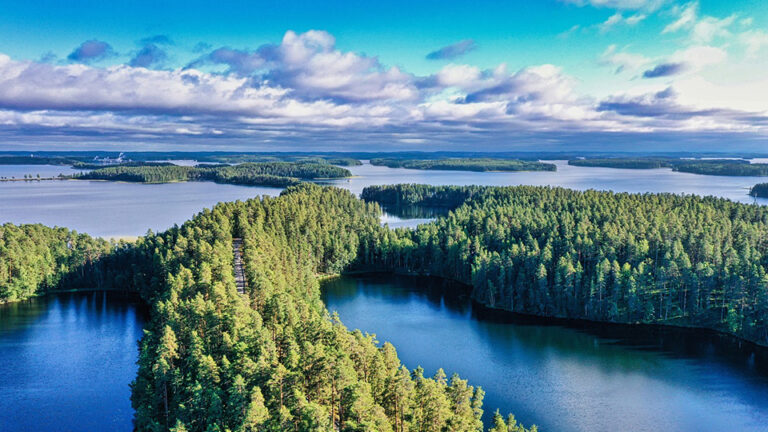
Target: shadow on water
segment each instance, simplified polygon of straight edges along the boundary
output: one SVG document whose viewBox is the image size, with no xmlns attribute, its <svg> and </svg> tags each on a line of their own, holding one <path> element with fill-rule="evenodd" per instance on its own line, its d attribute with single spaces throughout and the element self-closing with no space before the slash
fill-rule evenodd
<svg viewBox="0 0 768 432">
<path fill-rule="evenodd" d="M 331 311 L 337 311 L 346 326 L 377 334 L 379 341 L 390 341 L 396 346 L 403 362 L 411 369 L 421 364 L 428 374 L 443 366 L 448 374 L 455 372 L 486 389 L 484 420 L 489 423 L 492 411 L 513 412 L 526 424 L 536 423 L 545 430 L 697 430 L 763 430 L 768 418 L 768 359 L 766 349 L 709 331 L 651 326 L 634 326 L 545 319 L 486 308 L 471 301 L 464 286 L 447 281 L 407 276 L 370 274 L 333 280 L 323 284 L 323 298 Z"/>
</svg>

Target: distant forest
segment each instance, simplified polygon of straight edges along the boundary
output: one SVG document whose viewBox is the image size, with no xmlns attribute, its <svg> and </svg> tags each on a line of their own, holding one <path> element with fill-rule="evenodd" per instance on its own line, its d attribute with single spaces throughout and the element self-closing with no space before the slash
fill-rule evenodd
<svg viewBox="0 0 768 432">
<path fill-rule="evenodd" d="M 417 160 L 393 158 L 370 159 L 371 165 L 384 166 L 392 168 L 402 168 L 428 170 L 451 170 L 474 171 L 486 172 L 487 171 L 556 171 L 556 165 L 550 163 L 546 163 L 535 161 L 526 161 L 514 159 L 472 158 L 438 159 Z"/>
<path fill-rule="evenodd" d="M 603 167 L 629 169 L 641 169 L 670 168 L 675 171 L 706 175 L 729 176 L 768 176 L 768 164 L 757 163 L 753 164 L 743 159 L 699 159 L 695 160 L 675 158 L 657 158 L 651 157 L 645 158 L 633 157 L 631 158 L 592 158 L 569 160 L 568 165 L 592 167 Z"/>
<path fill-rule="evenodd" d="M 750 191 L 750 195 L 756 197 L 768 198 L 768 183 L 760 183 L 752 187 Z"/>
<path fill-rule="evenodd" d="M 256 186 L 262 186 L 285 187 L 296 184 L 302 180 L 349 177 L 351 173 L 346 169 L 326 163 L 265 162 L 261 163 L 243 163 L 236 165 L 222 165 L 210 166 L 200 165 L 195 167 L 171 165 L 123 165 L 101 168 L 77 174 L 71 177 L 76 179 L 103 180 L 148 183 L 163 183 L 185 181 L 212 181 L 223 183 Z"/>
</svg>

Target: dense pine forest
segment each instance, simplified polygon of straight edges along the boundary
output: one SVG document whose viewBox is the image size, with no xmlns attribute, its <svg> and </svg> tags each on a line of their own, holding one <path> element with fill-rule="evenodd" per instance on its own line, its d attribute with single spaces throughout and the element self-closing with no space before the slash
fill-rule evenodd
<svg viewBox="0 0 768 432">
<path fill-rule="evenodd" d="M 330 316 L 319 296 L 319 277 L 355 270 L 380 270 L 428 275 L 457 280 L 470 287 L 472 298 L 491 307 L 534 315 L 625 323 L 656 323 L 711 328 L 763 344 L 768 343 L 768 209 L 721 199 L 665 194 L 623 194 L 544 187 L 467 187 L 410 185 L 378 186 L 365 189 L 362 201 L 344 190 L 305 183 L 290 187 L 279 197 L 220 204 L 178 227 L 139 238 L 135 243 L 112 244 L 60 228 L 4 225 L 0 231 L 0 292 L 5 302 L 56 289 L 81 287 L 135 291 L 152 307 L 151 320 L 140 345 L 139 372 L 131 391 L 137 430 L 208 431 L 289 430 L 482 431 L 482 391 L 456 376 L 449 378 L 442 371 L 428 378 L 421 369 L 408 370 L 401 364 L 392 345 L 378 343 L 374 336 L 347 330 L 336 316 Z M 424 205 L 451 209 L 447 216 L 414 229 L 391 230 L 379 225 L 379 205 Z M 233 265 L 232 239 L 242 237 L 246 295 L 237 293 Z M 492 431 L 525 431 L 514 419 L 496 414 Z"/>
<path fill-rule="evenodd" d="M 349 177 L 351 173 L 346 169 L 326 163 L 304 162 L 264 162 L 260 163 L 244 163 L 237 165 L 198 166 L 194 167 L 162 164 L 158 165 L 136 165 L 132 164 L 106 167 L 74 175 L 76 179 L 120 181 L 147 183 L 161 183 L 187 181 L 212 181 L 223 183 L 256 186 L 264 186 L 285 187 L 296 184 L 303 180 Z"/>
<path fill-rule="evenodd" d="M 755 197 L 759 197 L 768 198 L 768 183 L 759 183 L 761 184 L 757 184 L 750 189 L 750 195 Z"/>
<path fill-rule="evenodd" d="M 384 166 L 392 168 L 402 168 L 428 170 L 450 170 L 473 171 L 483 172 L 490 171 L 556 171 L 556 165 L 550 163 L 546 163 L 535 161 L 526 161 L 514 159 L 472 158 L 440 159 L 426 159 L 422 160 L 414 159 L 388 158 L 376 158 L 370 160 L 371 165 Z"/>
<path fill-rule="evenodd" d="M 112 247 L 108 242 L 62 228 L 51 228 L 40 225 L 23 225 L 19 226 L 8 223 L 0 226 L 0 303 L 20 300 L 58 288 L 86 287 L 91 284 L 99 259 L 110 252 Z"/>
<path fill-rule="evenodd" d="M 545 187 L 429 187 L 420 185 L 374 186 L 362 193 L 367 200 L 393 202 L 399 195 L 401 204 L 427 202 L 434 207 L 439 197 L 446 197 L 451 207 L 462 194 L 470 198 L 444 218 L 411 230 L 380 231 L 360 256 L 372 267 L 450 278 L 472 286 L 472 298 L 492 307 L 533 315 L 627 323 L 660 323 L 712 328 L 763 344 L 768 342 L 768 209 L 760 206 L 740 204 L 723 199 L 665 194 L 632 194 L 573 190 Z"/>
<path fill-rule="evenodd" d="M 286 190 L 280 197 L 221 204 L 164 233 L 140 238 L 135 245 L 118 247 L 100 261 L 99 275 L 110 275 L 104 283 L 126 286 L 140 293 L 152 307 L 152 320 L 141 343 L 138 377 L 132 387 L 137 430 L 208 431 L 283 431 L 287 430 L 400 431 L 482 431 L 483 393 L 455 375 L 449 378 L 441 369 L 432 377 L 424 377 L 422 369 L 408 370 L 401 364 L 392 344 L 380 345 L 372 335 L 348 331 L 336 316 L 330 316 L 319 297 L 318 275 L 339 273 L 356 262 L 362 241 L 380 231 L 378 206 L 356 199 L 350 192 L 304 183 Z M 233 272 L 232 237 L 244 238 L 243 258 L 248 285 L 245 297 L 236 292 Z M 506 420 L 497 415 L 494 431 L 526 431 L 512 416 Z"/>
</svg>

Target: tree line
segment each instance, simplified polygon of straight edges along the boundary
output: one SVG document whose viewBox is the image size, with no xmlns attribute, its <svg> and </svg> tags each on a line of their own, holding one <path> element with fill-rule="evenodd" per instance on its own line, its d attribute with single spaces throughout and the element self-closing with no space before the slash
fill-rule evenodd
<svg viewBox="0 0 768 432">
<path fill-rule="evenodd" d="M 719 198 L 657 194 L 633 194 L 574 190 L 546 187 L 473 187 L 430 187 L 419 185 L 378 186 L 362 194 L 375 202 L 379 196 L 390 202 L 395 194 L 405 201 L 416 202 L 438 190 L 444 197 L 468 195 L 467 202 L 433 223 L 421 225 L 414 230 L 380 230 L 361 251 L 362 263 L 371 267 L 450 278 L 472 286 L 472 298 L 492 307 L 534 315 L 626 323 L 663 323 L 716 329 L 763 344 L 768 344 L 768 208 L 742 204 Z"/>
<path fill-rule="evenodd" d="M 72 178 L 81 179 L 136 182 L 145 183 L 161 183 L 187 181 L 213 181 L 222 183 L 257 186 L 285 187 L 296 184 L 303 180 L 349 177 L 351 173 L 346 169 L 325 163 L 273 162 L 263 162 L 261 163 L 244 163 L 237 165 L 223 165 L 209 166 L 201 165 L 193 167 L 166 164 L 152 165 L 141 164 L 137 165 L 132 164 L 115 166 L 101 168 L 86 172 L 75 174 Z"/>
<path fill-rule="evenodd" d="M 768 183 L 760 183 L 753 186 L 750 190 L 750 195 L 754 197 L 759 197 L 768 198 Z"/>
<path fill-rule="evenodd" d="M 392 168 L 402 168 L 426 170 L 453 170 L 486 172 L 487 171 L 556 171 L 556 165 L 548 163 L 515 159 L 477 158 L 426 159 L 382 158 L 375 158 L 370 160 L 370 164 L 378 166 L 386 166 Z"/>
<path fill-rule="evenodd" d="M 98 239 L 63 228 L 50 228 L 39 224 L 17 225 L 7 223 L 0 226 L 0 303 L 22 300 L 54 289 L 90 286 L 99 259 L 111 251 L 112 245 L 102 239 Z"/>
<path fill-rule="evenodd" d="M 751 164 L 749 160 L 741 159 L 694 159 L 649 157 L 616 157 L 612 158 L 589 158 L 568 160 L 568 165 L 590 167 L 603 167 L 627 169 L 641 169 L 670 168 L 676 171 L 705 175 L 728 176 L 768 176 L 768 164 L 758 163 Z"/>
</svg>

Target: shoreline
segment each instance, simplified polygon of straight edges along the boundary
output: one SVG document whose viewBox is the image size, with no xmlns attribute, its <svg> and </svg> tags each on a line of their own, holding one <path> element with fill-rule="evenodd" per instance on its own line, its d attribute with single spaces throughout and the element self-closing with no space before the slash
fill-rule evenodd
<svg viewBox="0 0 768 432">
<path fill-rule="evenodd" d="M 768 344 L 763 344 L 714 328 L 690 325 L 660 322 L 651 323 L 635 322 L 622 322 L 602 321 L 579 318 L 571 318 L 539 315 L 513 311 L 506 309 L 485 304 L 473 298 L 471 294 L 472 286 L 456 280 L 439 276 L 419 274 L 411 272 L 378 270 L 362 270 L 358 269 L 333 275 L 327 275 L 317 281 L 324 283 L 345 276 L 390 275 L 432 279 L 453 284 L 472 302 L 473 306 L 477 306 L 488 312 L 503 314 L 512 317 L 516 317 L 534 320 L 546 325 L 566 325 L 580 327 L 587 325 L 598 326 L 604 325 L 628 328 L 665 329 L 681 329 L 716 335 L 727 338 L 739 344 L 746 343 L 762 351 L 768 356 Z"/>
</svg>

